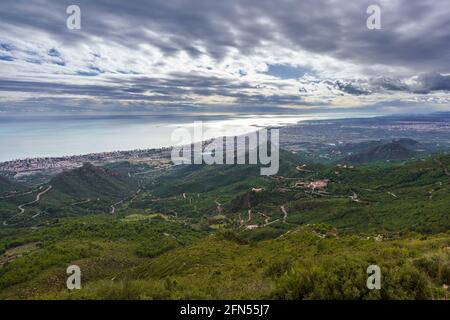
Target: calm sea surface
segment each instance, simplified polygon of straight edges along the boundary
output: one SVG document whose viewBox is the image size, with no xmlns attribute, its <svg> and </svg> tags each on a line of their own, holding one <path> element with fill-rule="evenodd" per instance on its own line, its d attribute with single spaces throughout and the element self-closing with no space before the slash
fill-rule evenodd
<svg viewBox="0 0 450 320">
<path fill-rule="evenodd" d="M 223 135 L 225 129 L 227 133 L 236 134 L 241 134 L 253 131 L 265 126 L 294 124 L 299 121 L 313 119 L 332 118 L 332 115 L 322 116 L 222 116 L 197 116 L 79 116 L 75 117 L 59 116 L 33 118 L 17 117 L 0 117 L 0 161 L 4 161 L 34 157 L 45 157 L 83 154 L 109 151 L 154 148 L 176 145 L 177 143 L 171 139 L 172 132 L 178 128 L 186 128 L 192 132 L 194 121 L 202 121 L 203 131 L 207 134 L 202 138 L 206 139 Z"/>
</svg>

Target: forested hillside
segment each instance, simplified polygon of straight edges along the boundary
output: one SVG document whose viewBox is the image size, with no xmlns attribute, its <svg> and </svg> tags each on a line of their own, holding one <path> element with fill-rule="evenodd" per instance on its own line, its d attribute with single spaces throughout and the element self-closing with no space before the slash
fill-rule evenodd
<svg viewBox="0 0 450 320">
<path fill-rule="evenodd" d="M 448 298 L 445 286 L 450 283 L 450 224 L 448 210 L 450 183 L 450 156 L 443 155 L 410 161 L 353 166 L 345 165 L 318 165 L 304 162 L 301 156 L 282 151 L 279 172 L 276 176 L 259 176 L 259 166 L 222 165 L 208 166 L 175 166 L 163 171 L 146 168 L 144 176 L 129 163 L 118 164 L 107 169 L 90 165 L 58 175 L 45 185 L 2 200 L 2 215 L 6 217 L 0 231 L 0 298 L 103 299 L 431 299 Z M 65 289 L 66 267 L 72 264 L 80 266 L 83 276 L 83 290 L 70 292 Z M 380 266 L 382 273 L 382 290 L 371 291 L 366 288 L 366 267 L 372 264 Z"/>
</svg>

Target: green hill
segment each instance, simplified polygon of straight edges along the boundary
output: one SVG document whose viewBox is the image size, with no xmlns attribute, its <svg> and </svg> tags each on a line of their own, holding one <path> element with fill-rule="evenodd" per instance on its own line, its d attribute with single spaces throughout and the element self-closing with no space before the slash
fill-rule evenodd
<svg viewBox="0 0 450 320">
<path fill-rule="evenodd" d="M 331 227 L 320 225 L 303 226 L 272 240 L 248 243 L 242 240 L 235 233 L 227 231 L 210 235 L 194 236 L 191 231 L 165 223 L 131 222 L 117 222 L 109 225 L 104 221 L 84 220 L 52 226 L 47 233 L 51 240 L 38 248 L 22 245 L 21 250 L 29 252 L 0 269 L 0 298 L 69 299 L 442 299 L 446 294 L 441 285 L 450 282 L 450 237 L 448 233 L 425 237 L 411 233 L 395 239 L 380 241 L 371 236 L 359 235 L 338 235 Z M 65 288 L 66 277 L 65 268 L 70 264 L 76 264 L 82 269 L 83 289 L 70 292 Z M 377 264 L 383 273 L 381 290 L 368 290 L 366 286 L 367 266 Z M 153 255 L 147 256 L 141 254 L 141 248 L 147 248 Z M 136 246 L 145 242 L 145 235 L 152 238 L 144 247 Z M 107 234 L 109 238 L 103 239 L 102 233 Z"/>
<path fill-rule="evenodd" d="M 134 182 L 110 170 L 89 165 L 57 176 L 51 183 L 56 188 L 45 195 L 39 205 L 44 207 L 51 199 L 55 211 L 47 210 L 50 223 L 41 223 L 38 228 L 0 228 L 0 298 L 71 299 L 387 299 L 444 299 L 447 293 L 442 285 L 450 284 L 450 221 L 448 213 L 450 182 L 450 155 L 434 156 L 417 160 L 392 163 L 378 163 L 355 167 L 347 166 L 305 164 L 295 155 L 282 151 L 278 176 L 259 176 L 259 166 L 231 165 L 201 166 L 177 166 L 145 180 L 151 182 L 138 194 L 125 198 L 116 215 L 106 211 L 115 200 L 83 203 L 86 210 L 82 216 L 69 206 L 58 206 L 57 198 L 65 196 L 68 200 L 125 192 L 132 193 Z M 65 268 L 71 264 L 80 265 L 83 276 L 83 290 L 67 292 Z M 370 291 L 366 288 L 367 267 L 373 264 L 380 266 L 382 274 L 382 289 Z M 103 206 L 102 210 L 92 210 L 94 205 Z M 73 210 L 73 217 L 66 217 Z"/>
<path fill-rule="evenodd" d="M 289 156 L 288 161 L 284 158 L 287 153 L 283 153 L 281 160 L 287 167 L 281 171 L 286 174 L 270 177 L 257 176 L 258 171 L 246 166 L 193 166 L 180 168 L 170 173 L 152 186 L 156 192 L 161 191 L 159 201 L 145 202 L 146 207 L 169 214 L 176 212 L 183 216 L 195 218 L 217 215 L 217 201 L 221 203 L 222 213 L 232 220 L 245 219 L 244 225 L 259 225 L 258 229 L 248 233 L 251 237 L 256 236 L 265 238 L 281 234 L 296 225 L 308 223 L 327 223 L 349 232 L 362 231 L 385 232 L 398 232 L 408 230 L 414 230 L 427 233 L 444 231 L 450 229 L 450 218 L 448 214 L 448 190 L 450 190 L 450 178 L 447 174 L 450 161 L 450 156 L 431 157 L 426 159 L 390 164 L 375 164 L 350 168 L 335 166 L 309 165 L 301 165 Z M 310 183 L 321 180 L 328 181 L 326 188 L 313 190 Z M 284 220 L 281 205 L 288 211 L 288 216 Z M 254 213 L 247 223 L 249 208 Z M 266 220 L 273 223 L 263 228 Z M 262 189 L 258 192 L 252 192 L 252 188 Z"/>
<path fill-rule="evenodd" d="M 338 162 L 344 163 L 355 164 L 364 164 L 373 162 L 392 161 L 397 161 L 406 160 L 410 159 L 419 154 L 416 150 L 418 149 L 419 143 L 413 140 L 409 139 L 402 139 L 398 140 L 395 140 L 391 142 L 371 147 L 367 150 L 356 153 L 346 157 Z"/>
<path fill-rule="evenodd" d="M 131 194 L 136 190 L 136 183 L 127 177 L 108 169 L 101 167 L 97 167 L 89 163 L 85 163 L 82 167 L 59 174 L 53 178 L 48 184 L 53 186 L 52 194 L 58 193 L 73 198 L 79 198 L 77 199 L 88 198 L 118 199 Z"/>
<path fill-rule="evenodd" d="M 267 179 L 260 175 L 261 165 L 241 165 L 231 164 L 229 165 L 182 165 L 174 167 L 165 174 L 161 175 L 158 179 L 149 186 L 156 195 L 165 196 L 179 194 L 185 192 L 207 192 L 223 188 L 230 190 L 243 190 L 255 185 L 263 183 Z M 280 152 L 280 159 L 278 175 L 294 175 L 298 174 L 296 167 L 300 162 L 300 158 L 296 155 L 281 149 Z"/>
<path fill-rule="evenodd" d="M 12 181 L 5 177 L 1 176 L 0 177 L 0 195 L 4 193 L 6 193 L 14 191 L 19 191 L 24 189 L 23 186 L 19 185 L 19 184 Z"/>
</svg>

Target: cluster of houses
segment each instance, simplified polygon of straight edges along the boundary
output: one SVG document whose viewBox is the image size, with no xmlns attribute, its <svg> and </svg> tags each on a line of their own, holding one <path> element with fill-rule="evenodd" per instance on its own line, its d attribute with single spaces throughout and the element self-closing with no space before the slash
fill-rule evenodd
<svg viewBox="0 0 450 320">
<path fill-rule="evenodd" d="M 305 188 L 309 188 L 313 190 L 320 189 L 318 190 L 323 190 L 327 187 L 330 182 L 330 180 L 328 179 L 320 179 L 322 180 L 308 181 L 304 182 L 306 181 L 297 182 L 295 185 L 295 187 Z"/>
</svg>

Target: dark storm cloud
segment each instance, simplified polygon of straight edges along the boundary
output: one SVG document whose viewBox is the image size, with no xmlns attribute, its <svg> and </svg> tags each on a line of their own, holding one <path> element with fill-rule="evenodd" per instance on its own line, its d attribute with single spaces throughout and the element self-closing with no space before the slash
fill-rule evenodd
<svg viewBox="0 0 450 320">
<path fill-rule="evenodd" d="M 71 0 L 2 0 L 0 8 L 0 66 L 8 66 L 8 73 L 0 74 L 0 93 L 17 94 L 21 99 L 8 98 L 11 105 L 42 104 L 53 110 L 63 106 L 78 110 L 94 110 L 131 103 L 135 110 L 142 110 L 150 106 L 156 110 L 167 108 L 191 111 L 198 110 L 197 95 L 202 104 L 223 96 L 234 102 L 234 106 L 228 105 L 229 110 L 278 110 L 280 106 L 302 105 L 313 108 L 325 106 L 332 100 L 328 95 L 352 95 L 362 99 L 383 92 L 423 95 L 450 91 L 450 5 L 449 0 L 362 0 L 358 1 L 332 0 L 172 0 L 168 1 L 152 0 L 80 0 L 75 2 Z M 334 69 L 323 77 L 321 71 L 288 57 L 285 61 L 263 61 L 268 69 L 248 70 L 239 66 L 235 72 L 224 67 L 218 71 L 213 68 L 224 61 L 238 64 L 240 57 L 259 57 L 261 47 L 268 56 L 282 49 L 303 52 L 307 57 L 317 54 L 338 59 L 341 68 L 340 61 L 353 63 L 358 73 L 350 78 L 329 78 Z M 212 57 L 217 65 L 200 66 L 200 72 L 178 72 L 188 60 L 167 59 L 183 52 L 193 58 Z M 139 74 L 147 54 L 144 43 L 157 48 L 163 53 L 159 61 L 151 60 L 153 71 L 161 66 L 158 78 L 150 72 Z M 76 31 L 66 29 L 66 8 L 74 3 L 81 6 L 82 30 Z M 369 30 L 366 26 L 367 6 L 381 4 L 382 30 Z M 100 42 L 103 50 L 119 53 L 106 58 L 130 61 L 130 68 L 114 61 L 101 59 L 102 53 L 94 53 L 92 48 Z M 20 48 L 22 39 L 32 39 L 39 44 L 32 48 Z M 311 97 L 311 92 L 317 88 L 315 102 L 305 101 L 303 95 Z M 373 73 L 377 66 L 390 71 L 389 75 Z M 298 89 L 291 90 L 292 81 L 300 78 L 307 84 L 299 81 Z M 164 63 L 180 62 L 179 68 L 168 68 Z M 73 53 L 81 47 L 89 49 L 78 55 Z M 51 44 L 43 43 L 47 37 L 55 41 Z M 31 98 L 23 100 L 23 93 L 30 94 Z M 2 38 L 19 39 L 10 43 Z M 26 76 L 16 74 L 30 70 Z M 142 64 L 132 65 L 137 59 Z M 323 62 L 323 69 L 328 67 L 327 62 Z M 320 58 L 313 61 L 322 64 Z M 129 53 L 136 52 L 136 58 Z"/>
<path fill-rule="evenodd" d="M 339 80 L 332 81 L 328 80 L 323 82 L 340 91 L 348 94 L 357 96 L 362 95 L 368 95 L 387 91 L 412 93 L 417 94 L 428 94 L 434 92 L 450 92 L 450 75 L 441 75 L 443 74 L 433 72 L 418 75 L 416 78 L 412 79 L 411 83 L 407 83 L 404 79 L 383 77 L 374 78 L 367 80 L 347 80 L 349 81 Z"/>
<path fill-rule="evenodd" d="M 205 53 L 218 59 L 224 57 L 230 48 L 236 48 L 243 54 L 250 53 L 264 41 L 278 39 L 279 45 L 294 46 L 313 52 L 325 54 L 356 63 L 389 65 L 394 66 L 400 65 L 424 72 L 433 71 L 448 72 L 450 67 L 450 46 L 449 11 L 450 3 L 446 0 L 423 0 L 419 1 L 401 0 L 387 2 L 382 8 L 382 30 L 370 30 L 366 29 L 367 6 L 379 2 L 374 0 L 352 1 L 316 0 L 291 1 L 253 0 L 247 1 L 233 0 L 221 1 L 197 0 L 145 1 L 141 0 L 127 1 L 118 0 L 76 1 L 82 10 L 82 32 L 71 32 L 65 28 L 65 8 L 74 1 L 32 1 L 3 0 L 0 10 L 0 24 L 5 31 L 22 26 L 24 32 L 45 31 L 65 43 L 87 41 L 92 35 L 132 48 L 142 43 L 150 43 L 169 55 L 182 51 L 195 56 Z"/>
<path fill-rule="evenodd" d="M 450 91 L 450 75 L 444 75 L 437 73 L 431 73 L 427 74 L 419 75 L 418 81 L 419 85 L 413 90 L 418 93 L 428 93 L 432 91 Z"/>
<path fill-rule="evenodd" d="M 239 90 L 254 87 L 245 82 L 239 83 L 220 78 L 191 75 L 176 73 L 176 78 L 162 78 L 136 77 L 131 80 L 124 80 L 117 78 L 110 78 L 107 85 L 80 85 L 39 81 L 0 80 L 0 92 L 20 92 L 52 96 L 78 96 L 82 98 L 95 97 L 118 103 L 122 101 L 140 101 L 148 103 L 173 103 L 178 104 L 182 102 L 193 104 L 196 102 L 189 96 L 194 94 L 206 97 L 211 96 L 218 96 L 234 98 L 241 105 L 247 105 L 274 106 L 286 104 L 318 105 L 303 102 L 299 96 L 293 95 L 264 95 L 245 93 Z M 173 99 L 176 94 L 178 99 Z"/>
<path fill-rule="evenodd" d="M 326 82 L 331 85 L 336 89 L 343 92 L 353 95 L 367 95 L 371 93 L 371 92 L 367 87 L 366 85 L 356 82 L 350 82 L 341 80 L 337 80 L 333 82 L 330 81 Z"/>
</svg>

